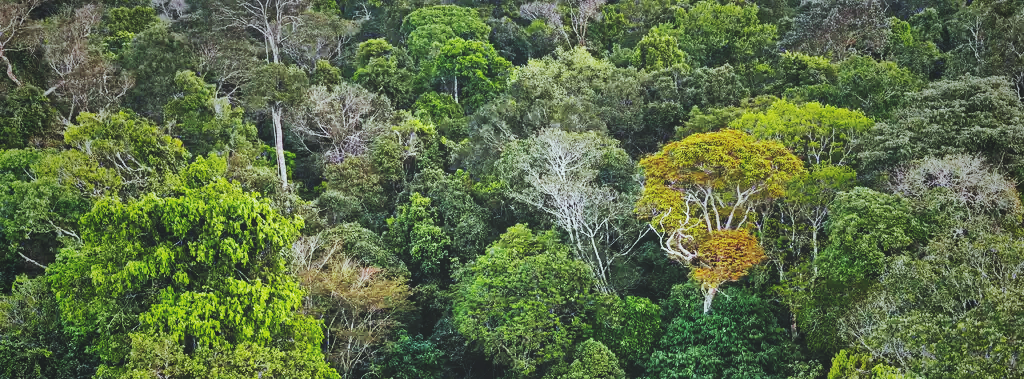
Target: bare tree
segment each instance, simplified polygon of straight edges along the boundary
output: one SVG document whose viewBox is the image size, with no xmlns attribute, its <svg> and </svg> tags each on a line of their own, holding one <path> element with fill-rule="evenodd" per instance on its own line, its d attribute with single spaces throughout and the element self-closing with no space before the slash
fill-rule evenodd
<svg viewBox="0 0 1024 379">
<path fill-rule="evenodd" d="M 56 21 L 43 28 L 41 45 L 45 61 L 54 74 L 44 95 L 54 95 L 59 102 L 64 104 L 67 113 L 62 116 L 64 124 L 71 123 L 75 114 L 83 111 L 98 112 L 117 104 L 120 100 L 134 84 L 134 80 L 123 73 L 112 63 L 95 51 L 90 49 L 89 41 L 97 32 L 104 13 L 101 5 L 89 4 L 75 10 L 56 17 Z"/>
<path fill-rule="evenodd" d="M 322 234 L 302 238 L 293 245 L 292 265 L 302 285 L 309 291 L 303 303 L 303 312 L 324 321 L 325 330 L 325 353 L 327 360 L 341 371 L 344 377 L 350 377 L 359 366 L 370 362 L 383 347 L 386 339 L 399 324 L 397 316 L 413 307 L 408 299 L 412 292 L 403 278 L 389 278 L 381 268 L 370 266 L 364 266 L 354 259 L 345 255 L 342 249 L 343 241 Z"/>
<path fill-rule="evenodd" d="M 33 23 L 30 17 L 31 12 L 42 4 L 44 0 L 16 0 L 0 2 L 0 58 L 6 65 L 6 73 L 9 79 L 18 87 L 23 86 L 21 82 L 15 75 L 13 71 L 13 65 L 5 53 L 17 49 L 21 38 L 29 31 Z"/>
<path fill-rule="evenodd" d="M 564 38 L 567 44 L 571 44 L 568 35 L 565 30 L 561 14 L 560 14 L 556 3 L 538 1 L 521 5 L 519 11 L 521 17 L 531 21 L 536 20 L 543 20 L 551 28 L 558 31 Z"/>
<path fill-rule="evenodd" d="M 333 61 L 342 57 L 359 31 L 361 22 L 351 21 L 318 13 L 305 13 L 300 16 L 300 22 L 285 30 L 286 37 L 282 42 L 282 51 L 298 65 L 307 71 L 311 71 L 319 60 Z M 301 23 L 302 27 L 294 27 Z"/>
<path fill-rule="evenodd" d="M 573 133 L 555 129 L 545 129 L 525 143 L 527 147 L 526 155 L 518 155 L 513 148 L 504 160 L 511 160 L 513 168 L 525 183 L 524 187 L 508 191 L 511 197 L 552 216 L 556 225 L 566 233 L 578 259 L 588 264 L 600 290 L 605 293 L 615 293 L 610 275 L 612 267 L 622 259 L 627 259 L 648 229 L 636 221 L 631 212 L 636 194 L 624 193 L 607 184 L 600 183 L 598 176 L 602 168 L 609 165 L 609 157 L 617 155 L 628 162 L 628 156 L 611 141 L 592 132 Z"/>
<path fill-rule="evenodd" d="M 577 41 L 580 46 L 586 46 L 586 34 L 591 20 L 600 20 L 602 14 L 599 8 L 606 3 L 606 0 L 567 0 L 569 7 L 569 13 L 571 22 L 571 26 L 577 38 Z"/>
<path fill-rule="evenodd" d="M 281 64 L 282 47 L 289 35 L 285 30 L 297 28 L 301 23 L 300 13 L 306 8 L 307 4 L 305 0 L 227 0 L 235 3 L 229 4 L 223 9 L 219 17 L 227 22 L 229 27 L 239 28 L 245 30 L 254 30 L 262 36 L 268 63 Z M 287 188 L 287 174 L 283 144 L 283 128 L 281 122 L 283 110 L 283 105 L 279 102 L 275 102 L 270 107 L 273 124 L 278 172 L 283 188 Z"/>
<path fill-rule="evenodd" d="M 386 122 L 391 116 L 390 104 L 386 98 L 368 91 L 354 84 L 343 83 L 333 88 L 322 86 L 311 86 L 307 94 L 307 101 L 300 107 L 291 112 L 292 132 L 301 137 L 310 151 L 310 144 L 315 145 L 329 163 L 339 163 L 347 157 L 363 155 L 367 150 L 370 141 L 385 128 L 380 127 L 380 122 Z"/>
<path fill-rule="evenodd" d="M 982 157 L 963 155 L 951 155 L 941 158 L 926 158 L 898 168 L 891 172 L 889 186 L 890 191 L 919 202 L 939 196 L 964 210 L 967 219 L 960 222 L 978 222 L 977 216 L 987 216 L 996 220 L 1007 218 L 1019 221 L 1023 211 L 1019 195 L 1015 187 L 1015 183 L 1005 178 L 986 163 Z"/>
<path fill-rule="evenodd" d="M 89 39 L 93 37 L 103 17 L 103 9 L 100 5 L 90 4 L 77 9 L 73 12 L 60 16 L 57 21 L 44 29 L 42 45 L 45 60 L 55 75 L 50 81 L 50 87 L 44 94 L 52 94 L 66 106 L 67 114 L 62 116 L 65 124 L 72 122 L 74 115 L 83 111 L 99 112 L 116 104 L 134 84 L 134 79 L 120 72 L 112 63 L 89 47 Z"/>
</svg>

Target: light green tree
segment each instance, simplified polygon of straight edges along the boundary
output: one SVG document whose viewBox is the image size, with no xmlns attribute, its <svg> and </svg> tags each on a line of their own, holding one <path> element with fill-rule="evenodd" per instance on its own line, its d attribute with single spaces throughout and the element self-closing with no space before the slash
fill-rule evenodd
<svg viewBox="0 0 1024 379">
<path fill-rule="evenodd" d="M 679 44 L 677 39 L 671 35 L 665 34 L 656 29 L 654 29 L 643 38 L 636 46 L 630 63 L 633 66 L 643 70 L 652 71 L 659 70 L 681 64 L 685 65 L 686 55 L 683 51 L 679 49 Z"/>
<path fill-rule="evenodd" d="M 222 178 L 201 188 L 186 189 L 182 197 L 161 198 L 151 194 L 127 204 L 114 199 L 102 199 L 81 221 L 82 246 L 64 251 L 59 262 L 51 266 L 49 277 L 64 317 L 76 338 L 87 339 L 104 364 L 100 369 L 100 377 L 133 377 L 153 369 L 170 373 L 185 370 L 203 362 L 225 367 L 216 374 L 255 375 L 260 365 L 237 365 L 247 354 L 262 355 L 276 365 L 303 370 L 288 374 L 319 378 L 338 378 L 337 373 L 327 367 L 319 346 L 324 334 L 314 319 L 297 313 L 303 294 L 295 280 L 287 274 L 282 252 L 297 236 L 302 221 L 285 218 L 272 209 L 268 202 L 245 192 Z M 157 348 L 175 357 L 171 362 L 147 359 Z M 233 357 L 222 361 L 210 360 L 224 352 Z"/>
</svg>

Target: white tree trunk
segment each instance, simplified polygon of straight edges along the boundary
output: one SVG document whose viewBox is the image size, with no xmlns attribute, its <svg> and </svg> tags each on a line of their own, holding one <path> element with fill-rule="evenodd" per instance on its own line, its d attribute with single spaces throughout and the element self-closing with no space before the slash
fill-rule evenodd
<svg viewBox="0 0 1024 379">
<path fill-rule="evenodd" d="M 274 133 L 276 153 L 277 164 L 280 178 L 282 182 L 282 188 L 287 188 L 288 184 L 287 173 L 283 144 L 283 132 L 281 120 L 282 118 L 282 107 L 280 103 L 275 103 L 272 107 L 272 114 Z"/>
<path fill-rule="evenodd" d="M 704 306 L 703 311 L 704 309 L 704 314 L 708 314 L 710 312 L 713 299 L 717 292 L 717 287 L 711 287 L 705 295 Z"/>
</svg>

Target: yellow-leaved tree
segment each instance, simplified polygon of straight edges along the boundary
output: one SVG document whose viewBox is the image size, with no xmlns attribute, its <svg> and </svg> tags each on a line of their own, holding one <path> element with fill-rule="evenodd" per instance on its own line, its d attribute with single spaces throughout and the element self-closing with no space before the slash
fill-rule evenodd
<svg viewBox="0 0 1024 379">
<path fill-rule="evenodd" d="M 786 183 L 804 171 L 803 163 L 779 142 L 758 140 L 742 131 L 723 130 L 718 132 L 695 134 L 667 145 L 659 152 L 643 159 L 640 164 L 645 171 L 646 181 L 635 211 L 641 218 L 649 219 L 651 228 L 660 235 L 661 244 L 668 257 L 692 268 L 691 276 L 700 283 L 705 295 L 704 311 L 709 313 L 712 301 L 721 284 L 739 279 L 746 275 L 748 269 L 764 259 L 764 252 L 750 231 L 755 210 L 759 206 L 784 196 Z"/>
</svg>

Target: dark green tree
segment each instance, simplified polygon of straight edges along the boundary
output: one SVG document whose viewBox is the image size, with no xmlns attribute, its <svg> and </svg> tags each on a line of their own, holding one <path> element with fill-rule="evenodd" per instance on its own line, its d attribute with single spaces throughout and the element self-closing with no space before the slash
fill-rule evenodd
<svg viewBox="0 0 1024 379">
<path fill-rule="evenodd" d="M 529 376 L 546 363 L 555 362 L 565 357 L 586 326 L 584 313 L 591 296 L 592 280 L 585 265 L 569 257 L 569 247 L 559 243 L 554 232 L 535 234 L 522 224 L 513 227 L 488 249 L 486 254 L 467 267 L 460 277 L 454 307 L 454 320 L 460 333 L 483 349 L 485 353 L 499 363 L 507 365 L 519 376 Z"/>
</svg>

